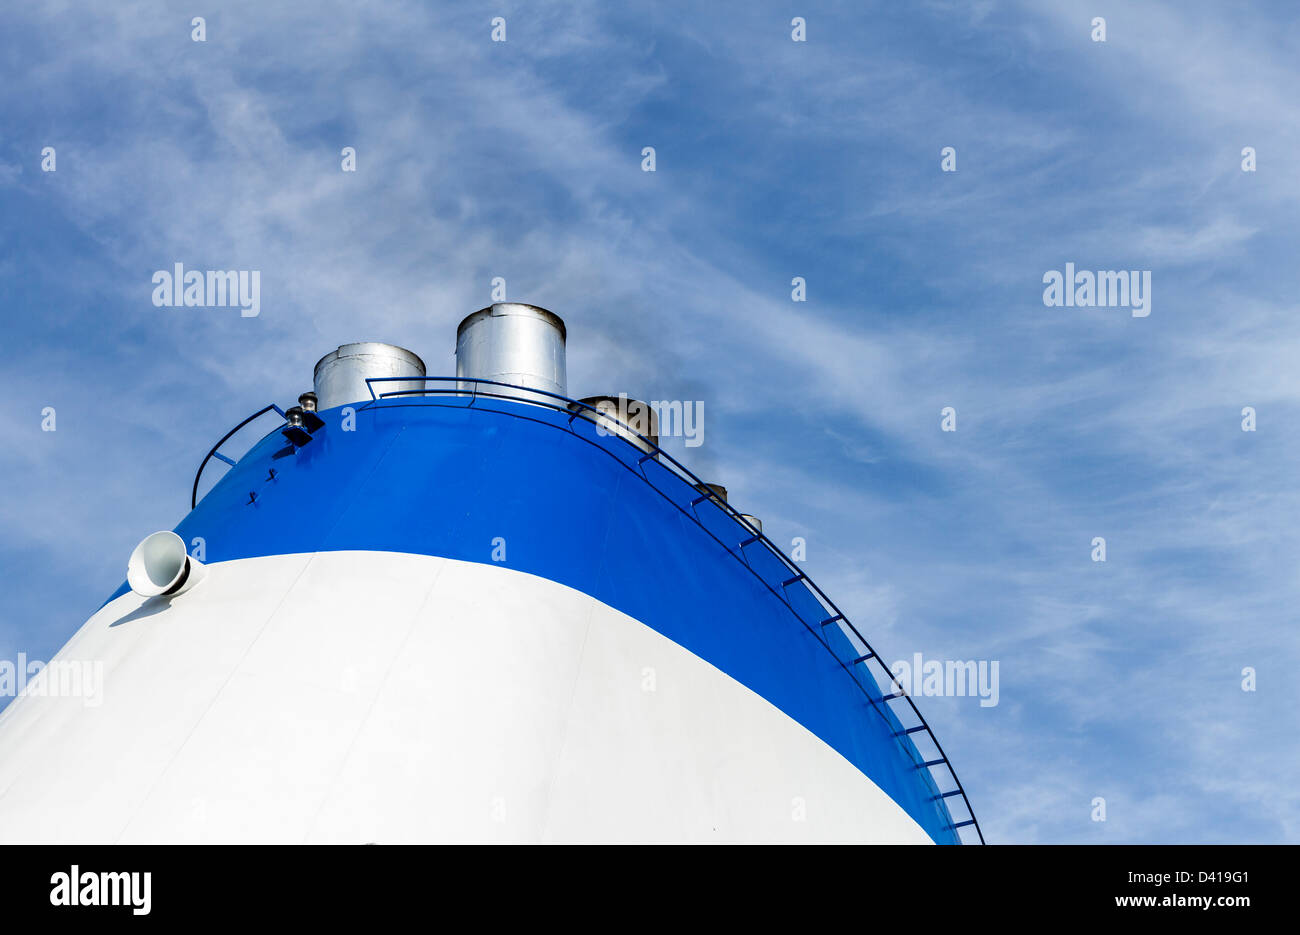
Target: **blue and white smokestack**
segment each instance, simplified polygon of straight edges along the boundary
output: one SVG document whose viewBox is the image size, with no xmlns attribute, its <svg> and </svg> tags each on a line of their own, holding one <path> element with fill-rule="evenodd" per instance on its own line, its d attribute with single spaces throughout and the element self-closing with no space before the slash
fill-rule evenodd
<svg viewBox="0 0 1300 935">
<path fill-rule="evenodd" d="M 863 648 L 752 523 L 664 456 L 648 452 L 640 433 L 598 431 L 610 407 L 580 419 L 567 393 L 564 323 L 551 311 L 505 302 L 469 315 L 458 329 L 456 374 L 436 382 L 412 352 L 378 343 L 346 344 L 319 361 L 311 399 L 237 461 L 172 532 L 150 535 L 132 557 L 130 576 L 55 658 L 101 666 L 99 703 L 33 684 L 0 715 L 0 841 L 18 842 L 366 842 L 727 841 L 958 842 L 957 822 L 918 742 L 928 731 L 899 718 L 891 698 L 864 676 Z"/>
</svg>

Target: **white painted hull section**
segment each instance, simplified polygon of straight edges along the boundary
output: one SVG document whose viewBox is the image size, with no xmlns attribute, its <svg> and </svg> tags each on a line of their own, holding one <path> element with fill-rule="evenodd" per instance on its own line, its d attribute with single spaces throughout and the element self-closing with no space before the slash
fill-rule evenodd
<svg viewBox="0 0 1300 935">
<path fill-rule="evenodd" d="M 576 590 L 507 568 L 399 553 L 333 552 L 247 559 L 211 565 L 205 582 L 170 603 L 129 593 L 104 606 L 66 645 L 57 659 L 104 662 L 102 703 L 38 694 L 39 678 L 0 715 L 0 838 L 1 842 L 280 842 L 815 841 L 929 843 L 929 837 L 900 807 L 835 750 L 752 691 L 650 628 Z"/>
</svg>

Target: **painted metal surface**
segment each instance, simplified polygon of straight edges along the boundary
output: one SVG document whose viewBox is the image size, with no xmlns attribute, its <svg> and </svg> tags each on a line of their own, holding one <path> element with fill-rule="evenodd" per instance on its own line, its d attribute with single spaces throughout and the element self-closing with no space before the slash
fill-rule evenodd
<svg viewBox="0 0 1300 935">
<path fill-rule="evenodd" d="M 719 504 L 619 437 L 598 437 L 593 424 L 569 414 L 508 401 L 454 397 L 404 397 L 357 408 L 352 431 L 344 431 L 337 411 L 320 413 L 327 425 L 291 457 L 273 460 L 282 438 L 266 438 L 224 477 L 177 529 L 184 539 L 205 538 L 209 563 L 252 556 L 335 550 L 393 550 L 489 564 L 497 540 L 506 545 L 509 567 L 568 585 L 636 618 L 755 691 L 829 744 L 890 795 L 937 841 L 957 842 L 952 818 L 906 727 L 893 715 L 874 681 L 857 679 L 848 663 L 869 660 L 838 615 L 826 618 L 826 610 L 773 553 Z M 270 463 L 280 472 L 267 481 Z"/>
<path fill-rule="evenodd" d="M 835 750 L 759 695 L 650 627 L 577 590 L 502 566 L 408 554 L 337 551 L 270 556 L 211 564 L 201 585 L 171 601 L 128 593 L 105 606 L 71 639 L 58 658 L 102 662 L 102 693 L 97 702 L 42 694 L 35 683 L 0 715 L 0 841 L 7 843 L 558 841 L 816 841 L 926 843 L 927 835 L 894 801 Z"/>
</svg>

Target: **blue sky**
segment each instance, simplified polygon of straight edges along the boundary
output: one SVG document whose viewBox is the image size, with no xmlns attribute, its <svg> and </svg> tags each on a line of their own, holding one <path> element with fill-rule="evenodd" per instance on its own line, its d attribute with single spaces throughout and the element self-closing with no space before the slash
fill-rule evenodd
<svg viewBox="0 0 1300 935">
<path fill-rule="evenodd" d="M 384 340 L 415 349 L 436 373 L 452 370 L 456 322 L 488 302 L 491 277 L 505 277 L 509 298 L 548 306 L 568 321 L 570 392 L 705 401 L 706 444 L 673 453 L 724 485 L 778 543 L 807 539 L 808 570 L 888 658 L 998 660 L 1001 703 L 984 709 L 974 697 L 921 699 L 993 842 L 1300 842 L 1297 491 L 1300 338 L 1296 325 L 1300 12 L 1291 4 L 1001 2 L 658 4 L 214 4 L 209 10 L 127 0 L 93 11 L 57 4 L 10 6 L 0 15 L 0 288 L 8 347 L 0 374 L 0 659 L 48 658 L 121 580 L 131 546 L 184 516 L 194 469 L 209 445 L 248 412 L 308 389 L 315 359 L 345 341 Z M 151 275 L 179 261 L 194 269 L 260 269 L 263 310 L 154 308 Z M 1070 261 L 1080 269 L 1151 269 L 1153 310 L 1044 307 L 1042 275 Z M 358 172 L 340 172 L 341 147 L 356 147 Z M 207 42 L 190 41 L 193 15 L 207 16 Z M 492 16 L 507 18 L 507 42 L 490 42 Z M 791 17 L 807 19 L 807 43 L 790 41 Z M 940 432 L 942 407 L 957 409 L 958 431 Z M 641 147 L 656 147 L 657 172 L 641 172 Z M 791 302 L 792 277 L 806 277 L 808 302 Z M 940 171 L 942 147 L 957 148 L 957 172 Z M 1090 41 L 1092 17 L 1106 17 L 1107 42 Z M 1241 431 L 1242 407 L 1257 408 L 1258 431 Z M 1091 561 L 1092 537 L 1107 538 L 1107 562 Z M 1244 146 L 1257 149 L 1258 172 L 1240 170 Z M 1244 666 L 1258 670 L 1258 691 L 1240 690 Z M 57 432 L 41 432 L 42 408 L 56 408 Z M 40 171 L 44 146 L 56 147 L 57 171 Z M 1107 821 L 1091 820 L 1095 796 L 1107 800 Z"/>
</svg>

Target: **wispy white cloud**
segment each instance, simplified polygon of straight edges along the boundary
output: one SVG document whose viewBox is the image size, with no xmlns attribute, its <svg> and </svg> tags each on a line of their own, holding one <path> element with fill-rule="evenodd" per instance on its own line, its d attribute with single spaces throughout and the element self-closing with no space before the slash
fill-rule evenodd
<svg viewBox="0 0 1300 935">
<path fill-rule="evenodd" d="M 49 569 L 0 631 L 0 648 L 63 633 L 120 578 L 121 558 L 140 533 L 175 522 L 202 446 L 247 412 L 305 389 L 315 357 L 345 340 L 392 340 L 449 369 L 455 321 L 486 302 L 490 277 L 505 276 L 512 296 L 554 307 L 569 320 L 572 388 L 706 399 L 709 443 L 681 456 L 717 474 L 779 541 L 805 536 L 813 573 L 887 653 L 1002 660 L 1002 705 L 988 710 L 951 698 L 925 703 L 986 824 L 1000 840 L 1115 840 L 1296 838 L 1297 805 L 1279 781 L 1222 769 L 1280 749 L 1294 762 L 1295 693 L 1271 678 L 1247 704 L 1224 667 L 1300 664 L 1289 630 L 1296 498 L 1284 492 L 1300 443 L 1282 429 L 1297 413 L 1294 270 L 1276 259 L 1293 239 L 1294 176 L 1279 165 L 1295 147 L 1290 58 L 1265 26 L 1234 11 L 1155 4 L 1111 14 L 1108 45 L 1091 44 L 1080 4 L 935 4 L 870 20 L 848 9 L 812 19 L 807 46 L 789 42 L 786 13 L 761 6 L 730 14 L 696 6 L 622 14 L 599 5 L 530 4 L 509 10 L 510 42 L 487 43 L 488 16 L 411 4 L 283 10 L 247 3 L 212 14 L 205 47 L 188 42 L 188 16 L 136 1 L 98 10 L 71 36 L 47 7 L 4 14 L 43 53 L 0 91 L 0 111 L 31 129 L 23 153 L 58 137 L 59 173 L 0 169 L 5 197 L 34 197 L 77 243 L 3 260 L 0 282 L 58 294 L 59 307 L 30 312 L 22 357 L 0 372 L 5 495 L 0 550 L 32 553 Z M 1155 314 L 1043 308 L 1039 276 L 1067 261 L 1155 269 Z M 152 308 L 149 274 L 172 264 L 263 270 L 263 316 Z M 79 580 L 58 606 L 35 598 L 61 576 Z M 41 406 L 59 406 L 60 433 L 34 436 Z M 1103 567 L 1087 559 L 1092 535 L 1106 535 L 1113 556 Z M 1115 802 L 1104 829 L 1088 819 L 1094 794 Z M 940 146 L 958 146 L 959 172 L 938 172 Z M 1208 801 L 1226 801 L 1224 825 L 1196 818 Z M 1259 433 L 1238 429 L 1242 405 L 1260 407 Z M 660 172 L 639 172 L 641 145 L 658 147 Z M 1238 152 L 1258 145 L 1261 171 L 1240 173 Z M 789 301 L 791 276 L 809 277 L 810 302 Z M 359 172 L 338 171 L 343 145 L 357 146 Z M 958 408 L 958 433 L 938 431 L 943 405 Z M 36 96 L 50 102 L 51 124 L 25 109 Z M 78 118 L 85 99 L 107 108 L 99 120 Z"/>
</svg>

